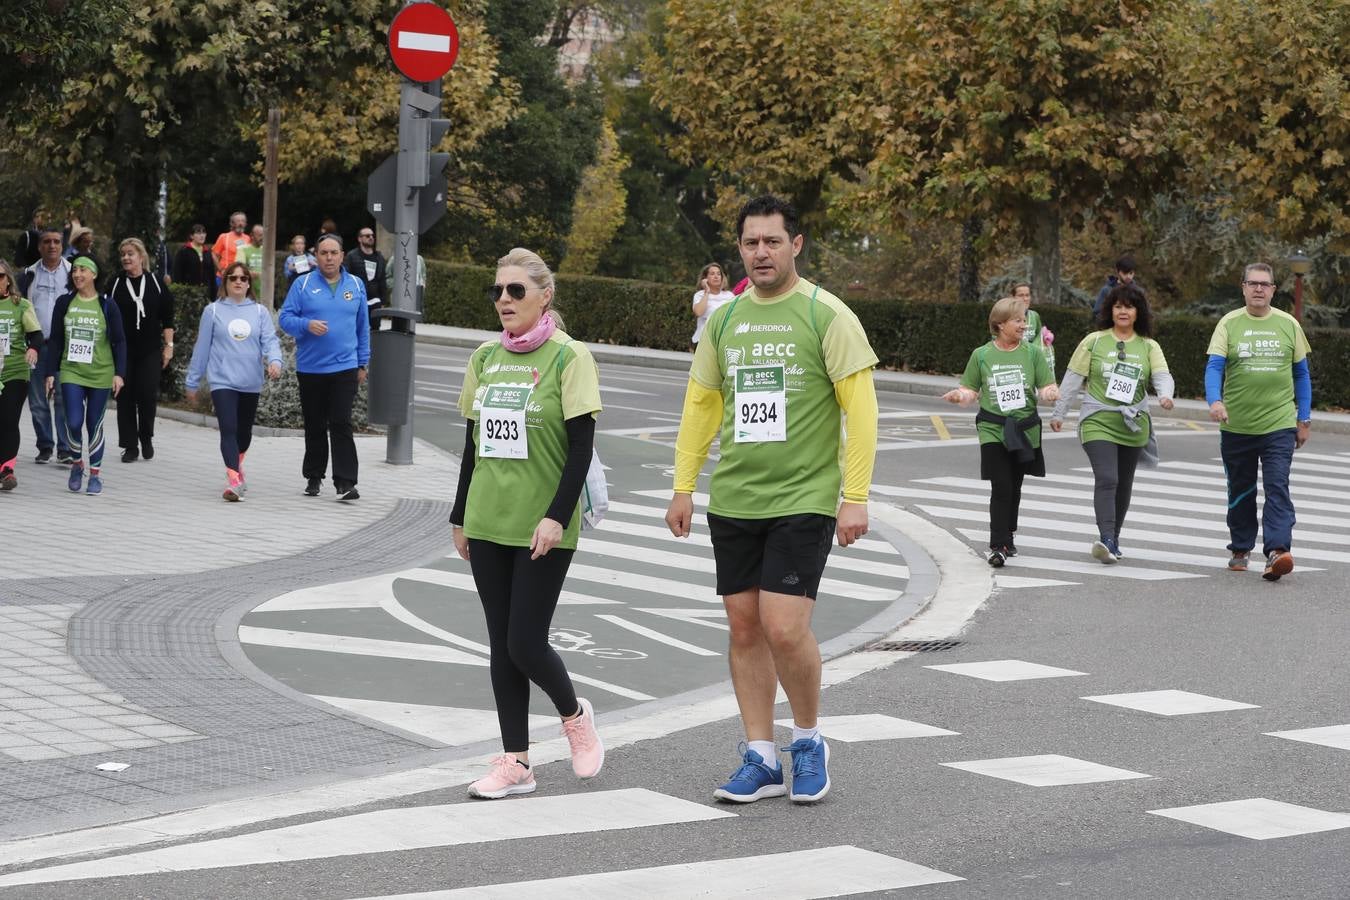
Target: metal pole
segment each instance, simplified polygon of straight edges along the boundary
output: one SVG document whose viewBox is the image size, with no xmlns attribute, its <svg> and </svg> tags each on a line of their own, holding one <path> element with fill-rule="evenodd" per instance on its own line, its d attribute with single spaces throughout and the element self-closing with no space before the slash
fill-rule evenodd
<svg viewBox="0 0 1350 900">
<path fill-rule="evenodd" d="M 393 268 L 391 307 L 400 310 L 416 310 L 416 278 L 419 226 L 419 189 L 411 185 L 413 160 L 416 154 L 426 154 L 426 147 L 415 147 L 410 139 L 415 131 L 412 122 L 415 112 L 411 101 L 420 86 L 405 79 L 402 84 L 400 103 L 399 143 L 394 214 L 393 257 L 390 262 Z M 387 437 L 387 462 L 396 465 L 410 465 L 413 461 L 413 390 L 409 390 L 409 405 L 405 425 L 390 425 Z M 409 385 L 413 385 L 415 370 L 415 342 L 405 376 Z"/>
</svg>

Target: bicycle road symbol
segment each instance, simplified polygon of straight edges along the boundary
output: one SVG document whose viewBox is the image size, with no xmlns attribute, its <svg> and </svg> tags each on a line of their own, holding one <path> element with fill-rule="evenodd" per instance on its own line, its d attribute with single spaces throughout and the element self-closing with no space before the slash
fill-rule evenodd
<svg viewBox="0 0 1350 900">
<path fill-rule="evenodd" d="M 647 658 L 649 654 L 636 650 L 619 648 L 595 647 L 590 633 L 574 628 L 553 628 L 549 634 L 549 642 L 557 650 L 563 652 L 578 652 L 596 658 L 619 660 L 638 660 Z"/>
</svg>

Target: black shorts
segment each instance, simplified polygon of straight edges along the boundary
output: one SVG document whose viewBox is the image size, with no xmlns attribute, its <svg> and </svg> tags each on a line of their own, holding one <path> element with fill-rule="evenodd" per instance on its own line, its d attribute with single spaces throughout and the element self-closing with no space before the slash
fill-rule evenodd
<svg viewBox="0 0 1350 900">
<path fill-rule="evenodd" d="M 728 518 L 708 513 L 707 518 L 715 558 L 717 592 L 723 596 L 757 588 L 766 591 L 815 599 L 835 533 L 835 517 L 811 513 L 763 519 Z"/>
</svg>

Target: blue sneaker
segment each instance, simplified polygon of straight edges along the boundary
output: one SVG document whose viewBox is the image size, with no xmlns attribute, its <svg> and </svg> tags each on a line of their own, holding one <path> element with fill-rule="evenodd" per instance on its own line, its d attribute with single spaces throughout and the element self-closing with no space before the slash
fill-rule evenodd
<svg viewBox="0 0 1350 900">
<path fill-rule="evenodd" d="M 96 495 L 101 494 L 102 488 L 102 483 L 100 475 L 96 473 L 91 473 L 88 480 L 86 492 L 91 495 Z"/>
<path fill-rule="evenodd" d="M 82 489 L 83 475 L 83 465 L 72 465 L 70 471 L 68 479 L 68 489 L 72 492 L 78 492 Z"/>
<path fill-rule="evenodd" d="M 792 754 L 792 786 L 789 798 L 794 803 L 808 803 L 820 800 L 828 793 L 830 786 L 828 771 L 829 747 L 822 736 L 815 740 L 804 738 L 796 741 L 784 749 Z"/>
<path fill-rule="evenodd" d="M 786 792 L 782 767 L 770 768 L 759 754 L 742 742 L 737 749 L 743 754 L 743 764 L 733 774 L 728 782 L 714 791 L 714 799 L 742 803 L 750 803 L 764 798 L 784 796 Z"/>
</svg>

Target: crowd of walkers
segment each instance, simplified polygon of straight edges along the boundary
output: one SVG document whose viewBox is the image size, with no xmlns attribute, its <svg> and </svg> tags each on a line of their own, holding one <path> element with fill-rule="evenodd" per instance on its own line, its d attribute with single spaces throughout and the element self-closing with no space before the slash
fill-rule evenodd
<svg viewBox="0 0 1350 900">
<path fill-rule="evenodd" d="M 144 242 L 130 237 L 117 244 L 118 270 L 106 272 L 92 253 L 92 231 L 76 222 L 67 229 L 48 226 L 40 209 L 15 246 L 16 268 L 0 261 L 0 492 L 17 489 L 21 412 L 27 402 L 36 440 L 35 465 L 68 465 L 68 491 L 96 496 L 104 491 L 105 413 L 115 399 L 120 460 L 124 463 L 155 459 L 155 428 L 162 376 L 174 358 L 178 297 L 204 301 L 185 381 L 189 401 L 195 402 L 201 382 L 207 381 L 219 427 L 225 475 L 221 496 L 228 501 L 242 500 L 247 488 L 243 467 L 265 378 L 279 379 L 283 364 L 277 326 L 295 339 L 297 377 L 305 429 L 304 494 L 317 497 L 329 472 L 339 501 L 359 500 L 357 461 L 351 418 L 358 385 L 365 381 L 371 320 L 386 291 L 386 266 L 370 228 L 359 229 L 358 247 L 346 254 L 336 230 L 322 232 L 311 251 L 297 235 L 287 262 L 288 292 L 277 318 L 257 300 L 264 255 L 262 226 L 249 230 L 245 214 L 233 213 L 226 231 L 208 245 L 206 227 L 194 224 L 181 248 L 161 265 L 153 264 Z"/>
<path fill-rule="evenodd" d="M 741 805 L 776 796 L 811 804 L 830 792 L 829 746 L 820 728 L 821 658 L 810 623 L 831 545 L 848 546 L 866 534 L 879 413 L 872 373 L 878 360 L 856 315 L 838 298 L 796 273 L 803 240 L 796 210 L 780 197 L 761 196 L 744 205 L 736 223 L 737 247 L 748 278 L 730 291 L 721 265 L 704 267 L 694 299 L 694 353 L 676 442 L 673 493 L 664 521 L 677 539 L 691 534 L 694 490 L 714 440 L 721 438 L 706 511 L 719 593 L 728 617 L 730 670 L 744 733 L 737 767 L 712 796 Z M 539 255 L 518 247 L 499 259 L 489 296 L 503 330 L 470 354 L 458 402 L 467 425 L 458 485 L 449 520 L 454 548 L 470 564 L 489 634 L 489 672 L 504 750 L 468 789 L 472 797 L 495 799 L 536 790 L 528 727 L 531 683 L 542 689 L 558 713 L 577 777 L 591 778 L 604 766 L 604 749 L 591 703 L 581 696 L 548 636 L 583 526 L 583 497 L 603 471 L 594 450 L 596 419 L 602 408 L 599 370 L 588 349 L 565 332 L 553 275 Z M 993 304 L 987 343 L 975 348 L 949 402 L 980 405 L 976 417 L 981 477 L 990 482 L 989 565 L 1002 568 L 1014 556 L 1024 477 L 1046 474 L 1038 401 L 1054 404 L 1049 427 L 1058 433 L 1077 402 L 1078 434 L 1094 475 L 1097 536 L 1089 552 L 1104 564 L 1118 564 L 1135 469 L 1159 458 L 1147 400 L 1150 387 L 1163 408 L 1172 408 L 1174 387 L 1145 294 L 1124 259 L 1095 312 L 1094 329 L 1079 341 L 1056 385 L 1053 335 L 1033 310 L 1029 284 Z M 41 257 L 20 274 L 0 263 L 1 395 L 0 490 L 14 489 L 19 411 L 30 396 L 41 464 L 56 450 L 70 468 L 70 490 L 102 491 L 103 419 L 109 397 L 117 397 L 122 461 L 153 458 L 154 385 L 173 356 L 174 298 L 169 284 L 148 271 L 144 245 L 132 238 L 118 245 L 122 271 L 98 290 L 99 264 L 85 252 L 63 256 L 63 233 L 45 228 L 33 243 Z M 305 422 L 304 493 L 317 496 L 330 465 L 339 500 L 357 499 L 357 461 L 350 424 L 351 406 L 369 361 L 369 286 L 386 278 L 367 229 L 352 253 L 327 229 L 309 250 L 298 237 L 285 264 L 290 287 L 276 322 L 256 300 L 255 243 L 239 213 L 209 249 L 199 225 L 173 262 L 179 286 L 219 282 L 200 320 L 186 382 L 191 399 L 207 380 L 219 422 L 226 500 L 240 500 L 247 490 L 244 462 L 263 380 L 283 371 L 276 325 L 296 340 L 296 368 Z M 1228 488 L 1229 570 L 1244 571 L 1255 545 L 1257 473 L 1264 479 L 1264 578 L 1274 581 L 1291 572 L 1294 513 L 1288 487 L 1291 454 L 1309 438 L 1312 395 L 1306 338 L 1296 319 L 1270 306 L 1275 286 L 1271 267 L 1255 262 L 1243 271 L 1244 306 L 1220 320 L 1209 343 L 1205 387 L 1211 417 L 1218 423 Z M 782 749 L 774 741 L 774 700 L 781 685 L 792 711 L 792 741 Z M 790 783 L 779 752 L 791 760 Z"/>
</svg>

